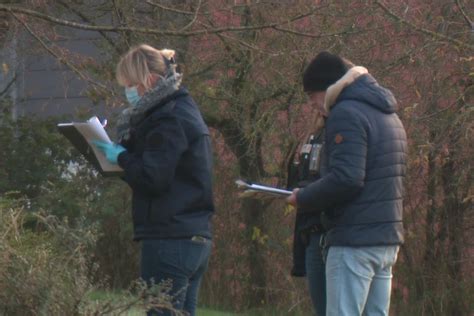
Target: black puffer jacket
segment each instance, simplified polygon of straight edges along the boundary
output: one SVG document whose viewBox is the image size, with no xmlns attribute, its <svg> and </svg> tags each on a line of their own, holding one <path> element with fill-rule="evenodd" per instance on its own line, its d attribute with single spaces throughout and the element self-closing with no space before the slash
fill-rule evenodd
<svg viewBox="0 0 474 316">
<path fill-rule="evenodd" d="M 396 102 L 391 92 L 378 84 L 368 73 L 358 78 L 341 92 L 326 122 L 326 147 L 328 159 L 328 172 L 320 179 L 298 192 L 297 199 L 300 210 L 310 212 L 326 212 L 333 225 L 327 236 L 327 245 L 352 246 L 368 246 L 401 244 L 403 240 L 403 231 L 402 216 L 403 180 L 405 175 L 407 142 L 404 128 L 396 113 Z"/>
<path fill-rule="evenodd" d="M 320 131 L 310 137 L 307 142 L 301 149 L 301 152 L 295 152 L 293 156 L 298 154 L 299 156 L 296 164 L 292 158 L 288 167 L 288 180 L 287 189 L 292 190 L 295 188 L 302 188 L 306 186 L 310 183 L 317 180 L 325 172 L 326 164 L 325 154 L 323 149 L 324 145 L 324 131 Z M 293 241 L 293 265 L 291 271 L 291 276 L 300 277 L 306 276 L 306 249 L 309 244 L 310 234 L 315 231 L 323 232 L 321 223 L 320 216 L 317 212 L 298 212 L 295 217 L 295 221 Z M 319 153 L 320 164 L 317 172 L 310 172 L 310 166 L 311 152 L 307 153 L 303 148 L 305 146 L 321 146 Z"/>
<path fill-rule="evenodd" d="M 127 150 L 118 156 L 119 165 L 125 170 L 124 180 L 129 184 L 133 191 L 132 209 L 134 228 L 134 239 L 185 238 L 198 235 L 211 238 L 210 219 L 214 211 L 212 192 L 212 158 L 211 143 L 208 129 L 202 118 L 197 106 L 185 89 L 181 89 L 149 110 L 144 120 L 132 128 L 130 141 L 125 144 Z"/>
</svg>

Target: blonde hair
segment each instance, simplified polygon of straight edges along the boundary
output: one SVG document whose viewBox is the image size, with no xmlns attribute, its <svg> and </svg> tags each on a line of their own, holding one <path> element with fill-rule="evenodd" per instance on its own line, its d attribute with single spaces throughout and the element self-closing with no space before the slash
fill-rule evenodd
<svg viewBox="0 0 474 316">
<path fill-rule="evenodd" d="M 147 89 L 151 88 L 150 85 L 149 78 L 151 74 L 165 75 L 167 71 L 167 66 L 164 59 L 165 58 L 169 60 L 175 56 L 175 51 L 168 49 L 158 50 L 151 46 L 145 44 L 141 44 L 130 49 L 126 54 L 122 56 L 116 68 L 116 79 L 121 86 L 142 84 Z"/>
</svg>

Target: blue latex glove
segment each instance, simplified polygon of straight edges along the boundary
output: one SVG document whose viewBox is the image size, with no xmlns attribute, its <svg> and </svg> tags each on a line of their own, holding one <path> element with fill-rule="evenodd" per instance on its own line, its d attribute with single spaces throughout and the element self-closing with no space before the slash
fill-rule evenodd
<svg viewBox="0 0 474 316">
<path fill-rule="evenodd" d="M 99 150 L 103 152 L 109 162 L 113 164 L 117 164 L 118 163 L 117 159 L 119 154 L 127 149 L 124 148 L 124 147 L 118 144 L 112 143 L 108 143 L 103 141 L 93 140 L 92 142 Z"/>
</svg>

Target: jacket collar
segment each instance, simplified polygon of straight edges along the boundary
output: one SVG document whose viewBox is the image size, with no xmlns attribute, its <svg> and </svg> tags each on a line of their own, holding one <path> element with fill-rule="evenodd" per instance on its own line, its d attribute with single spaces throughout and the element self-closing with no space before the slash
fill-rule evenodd
<svg viewBox="0 0 474 316">
<path fill-rule="evenodd" d="M 368 74 L 368 70 L 364 67 L 360 66 L 355 66 L 348 70 L 345 75 L 329 87 L 326 91 L 325 99 L 324 103 L 324 107 L 327 113 L 329 113 L 332 106 L 335 104 L 338 97 L 344 88 L 348 86 L 353 83 L 356 79 L 365 74 Z"/>
</svg>

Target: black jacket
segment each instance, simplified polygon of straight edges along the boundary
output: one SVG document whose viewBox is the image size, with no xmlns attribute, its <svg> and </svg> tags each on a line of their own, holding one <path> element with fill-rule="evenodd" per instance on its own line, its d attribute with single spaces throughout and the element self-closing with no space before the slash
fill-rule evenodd
<svg viewBox="0 0 474 316">
<path fill-rule="evenodd" d="M 303 211 L 325 212 L 333 226 L 327 234 L 326 243 L 330 246 L 334 245 L 345 246 L 368 246 L 401 244 L 403 240 L 402 210 L 403 184 L 406 167 L 406 154 L 407 142 L 404 127 L 395 112 L 396 102 L 391 92 L 381 86 L 369 75 L 363 75 L 343 90 L 337 99 L 326 122 L 326 146 L 328 161 L 328 172 L 319 179 L 297 193 L 298 204 Z"/>
<path fill-rule="evenodd" d="M 325 154 L 323 149 L 319 151 L 319 157 L 320 161 L 318 170 L 315 172 L 310 171 L 311 152 L 308 153 L 304 148 L 306 146 L 319 146 L 324 147 L 324 131 L 321 131 L 311 136 L 302 147 L 300 152 L 295 152 L 288 166 L 288 178 L 287 189 L 292 190 L 295 188 L 302 188 L 306 186 L 310 183 L 319 179 L 321 174 L 325 172 L 326 164 Z M 306 275 L 306 268 L 305 264 L 306 258 L 306 249 L 309 244 L 310 234 L 315 231 L 323 232 L 319 213 L 315 212 L 297 212 L 295 219 L 293 242 L 293 265 L 291 271 L 291 276 L 301 277 Z M 300 156 L 296 163 L 294 162 L 295 155 Z"/>
<path fill-rule="evenodd" d="M 134 239 L 185 238 L 198 235 L 211 238 L 210 220 L 214 210 L 212 191 L 212 156 L 210 135 L 197 106 L 186 90 L 182 88 L 171 96 L 151 108 L 144 119 L 131 129 L 131 139 L 124 145 L 128 149 L 119 155 L 118 162 L 125 172 L 124 179 L 133 190 L 132 210 L 134 229 Z"/>
</svg>

